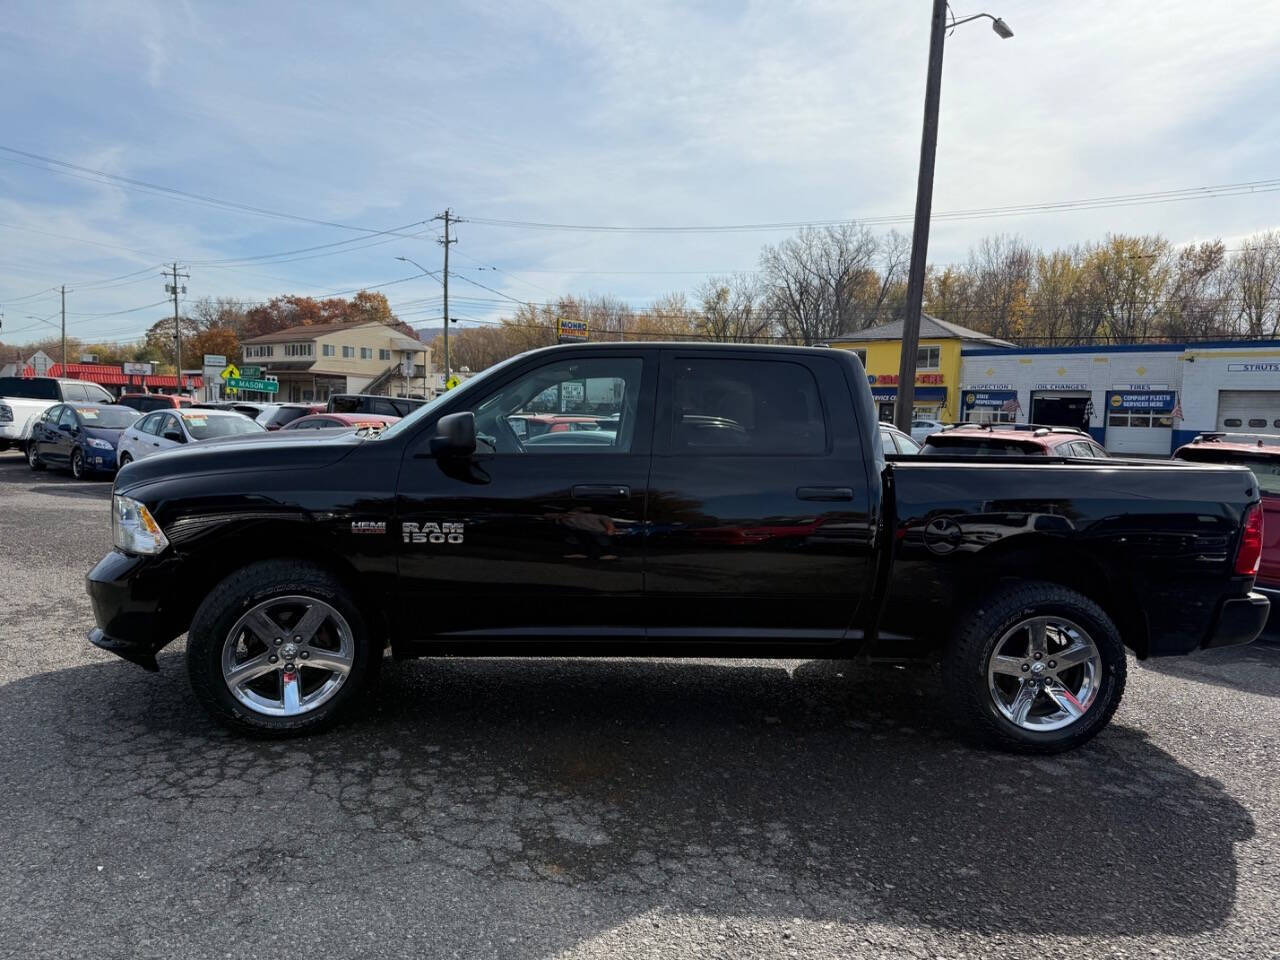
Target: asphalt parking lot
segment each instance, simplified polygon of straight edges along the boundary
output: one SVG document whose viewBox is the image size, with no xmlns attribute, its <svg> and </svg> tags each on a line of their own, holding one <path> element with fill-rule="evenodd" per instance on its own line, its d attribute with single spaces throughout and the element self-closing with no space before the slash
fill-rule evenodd
<svg viewBox="0 0 1280 960">
<path fill-rule="evenodd" d="M 642 957 L 1277 956 L 1280 951 L 1280 646 L 1263 645 L 1131 668 L 1129 692 L 1112 726 L 1088 747 L 1062 758 L 1030 759 L 973 751 L 934 715 L 932 674 L 814 662 L 445 660 L 386 665 L 378 707 L 326 736 L 280 744 L 235 739 L 211 724 L 188 692 L 180 642 L 164 651 L 158 677 L 94 649 L 83 639 L 92 619 L 81 577 L 109 547 L 108 484 L 35 473 L 12 451 L 0 462 L 0 957 Z"/>
</svg>

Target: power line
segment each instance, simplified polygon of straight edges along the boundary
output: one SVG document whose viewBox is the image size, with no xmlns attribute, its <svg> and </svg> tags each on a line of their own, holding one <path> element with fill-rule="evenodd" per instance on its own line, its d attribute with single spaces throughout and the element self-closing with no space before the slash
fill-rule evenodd
<svg viewBox="0 0 1280 960">
<path fill-rule="evenodd" d="M 981 219 L 1037 213 L 1147 205 L 1198 199 L 1280 191 L 1280 178 L 1140 193 L 1124 194 L 1064 201 L 1038 202 L 933 213 L 931 219 L 935 221 Z M 614 225 L 558 223 L 470 216 L 469 221 L 477 225 L 583 232 L 641 233 L 720 233 L 777 231 L 848 225 L 885 225 L 911 222 L 913 214 L 884 215 L 833 219 L 721 225 Z"/>
<path fill-rule="evenodd" d="M 90 168 L 0 144 L 0 151 L 13 155 L 40 162 L 58 168 L 50 172 L 72 171 L 116 184 L 170 197 L 224 209 L 276 219 L 287 220 L 354 231 L 372 235 L 379 235 L 389 232 L 334 221 L 288 213 L 248 204 L 196 193 Z"/>
</svg>

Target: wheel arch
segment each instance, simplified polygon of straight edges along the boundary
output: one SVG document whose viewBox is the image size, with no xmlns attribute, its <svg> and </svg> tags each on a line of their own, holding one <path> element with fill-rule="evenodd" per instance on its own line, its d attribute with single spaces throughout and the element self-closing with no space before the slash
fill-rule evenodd
<svg viewBox="0 0 1280 960">
<path fill-rule="evenodd" d="M 283 561 L 304 563 L 323 570 L 336 578 L 349 592 L 369 625 L 384 643 L 390 638 L 394 619 L 388 609 L 387 597 L 392 596 L 393 591 L 379 591 L 376 585 L 377 574 L 361 573 L 349 558 L 329 544 L 300 530 L 302 522 L 287 522 L 253 525 L 242 534 L 219 536 L 212 542 L 190 548 L 185 566 L 200 573 L 186 589 L 182 590 L 177 609 L 173 611 L 174 621 L 189 625 L 198 607 L 214 587 L 236 571 L 261 562 Z"/>
<path fill-rule="evenodd" d="M 1097 603 L 1114 622 L 1125 645 L 1140 659 L 1145 659 L 1149 650 L 1150 636 L 1147 616 L 1121 573 L 1110 569 L 1096 556 L 1082 546 L 1056 537 L 1040 534 L 1027 534 L 992 546 L 982 552 L 971 569 L 969 581 L 978 580 L 988 585 L 980 593 L 990 592 L 992 583 L 1015 581 L 1038 581 L 1056 584 L 1074 590 Z"/>
</svg>

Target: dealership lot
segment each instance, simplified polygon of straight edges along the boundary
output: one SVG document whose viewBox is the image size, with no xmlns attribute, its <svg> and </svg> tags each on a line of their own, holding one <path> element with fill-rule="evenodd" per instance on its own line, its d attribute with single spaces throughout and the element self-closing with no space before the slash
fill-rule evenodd
<svg viewBox="0 0 1280 960">
<path fill-rule="evenodd" d="M 1079 752 L 1041 760 L 971 750 L 931 714 L 937 681 L 929 674 L 811 662 L 439 660 L 387 665 L 378 707 L 324 737 L 280 744 L 235 739 L 211 723 L 189 693 L 179 643 L 162 652 L 158 677 L 92 648 L 83 638 L 92 620 L 81 577 L 109 547 L 108 484 L 33 473 L 15 452 L 0 455 L 0 802 L 0 956 L 272 957 L 284 952 L 327 957 L 1020 956 L 1275 956 L 1280 942 L 1273 920 L 1280 882 L 1280 647 L 1264 644 L 1131 669 L 1129 693 L 1112 726 Z"/>
</svg>

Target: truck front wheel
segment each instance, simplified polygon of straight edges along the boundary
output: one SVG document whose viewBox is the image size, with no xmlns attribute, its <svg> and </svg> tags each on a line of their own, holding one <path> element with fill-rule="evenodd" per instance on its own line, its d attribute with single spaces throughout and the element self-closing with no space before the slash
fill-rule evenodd
<svg viewBox="0 0 1280 960">
<path fill-rule="evenodd" d="M 381 662 L 382 649 L 348 590 L 329 572 L 302 561 L 280 560 L 254 563 L 228 576 L 211 591 L 195 614 L 187 637 L 187 666 L 194 693 L 215 719 L 238 732 L 274 737 L 308 734 L 328 724 L 371 683 Z"/>
<path fill-rule="evenodd" d="M 1120 702 L 1126 679 L 1125 651 L 1117 628 L 1101 607 L 1076 591 L 1055 584 L 1021 582 L 1000 588 L 964 619 L 943 658 L 942 677 L 951 712 L 963 729 L 985 744 L 1019 752 L 1056 754 L 1087 742 L 1109 722 Z"/>
</svg>

